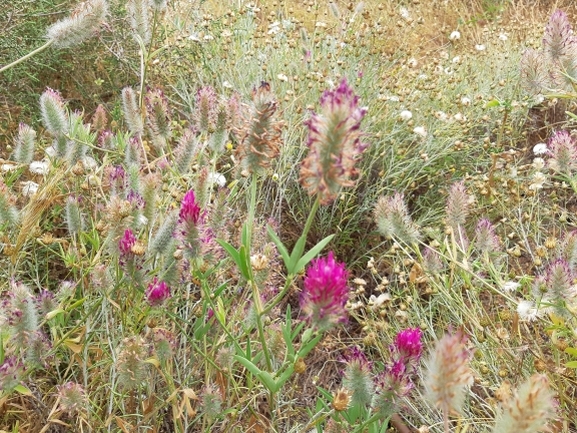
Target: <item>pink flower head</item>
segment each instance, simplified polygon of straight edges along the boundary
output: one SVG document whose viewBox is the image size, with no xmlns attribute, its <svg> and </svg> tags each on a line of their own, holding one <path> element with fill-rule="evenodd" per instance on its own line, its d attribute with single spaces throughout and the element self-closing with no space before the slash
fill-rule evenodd
<svg viewBox="0 0 577 433">
<path fill-rule="evenodd" d="M 153 281 L 151 282 L 146 290 L 146 296 L 147 300 L 151 306 L 157 306 L 161 304 L 170 297 L 170 289 L 166 283 L 167 282 L 161 281 L 159 282 L 157 277 L 154 277 Z"/>
<path fill-rule="evenodd" d="M 398 333 L 392 345 L 392 351 L 394 354 L 398 354 L 399 358 L 405 365 L 416 367 L 422 354 L 423 348 L 421 340 L 421 331 L 417 328 L 409 328 Z"/>
<path fill-rule="evenodd" d="M 123 236 L 120 240 L 118 244 L 119 249 L 121 254 L 126 256 L 131 254 L 132 247 L 136 244 L 137 240 L 133 233 L 131 229 L 126 229 Z"/>
<path fill-rule="evenodd" d="M 309 319 L 320 328 L 326 328 L 335 323 L 346 321 L 346 312 L 345 305 L 348 299 L 348 294 L 349 290 L 347 285 L 348 273 L 345 268 L 345 263 L 340 263 L 335 261 L 333 252 L 330 252 L 328 257 L 313 260 L 307 271 L 304 281 L 304 286 L 301 297 L 300 302 L 301 307 Z"/>
<path fill-rule="evenodd" d="M 550 150 L 550 155 L 551 157 L 548 162 L 549 166 L 554 170 L 563 174 L 571 176 L 577 168 L 577 144 L 569 132 L 565 130 L 561 130 L 554 133 L 550 139 L 547 146 Z"/>
<path fill-rule="evenodd" d="M 200 219 L 200 208 L 196 202 L 195 195 L 193 190 L 189 190 L 185 195 L 182 200 L 179 215 L 179 221 L 184 223 L 196 225 Z"/>
<path fill-rule="evenodd" d="M 367 145 L 361 141 L 360 124 L 368 109 L 359 106 L 359 98 L 354 93 L 353 89 L 349 86 L 344 78 L 335 90 L 324 92 L 320 100 L 321 107 L 321 114 L 313 113 L 311 117 L 306 124 L 309 129 L 309 136 L 308 140 L 309 152 L 302 164 L 300 174 L 300 182 L 310 195 L 318 195 L 321 204 L 328 204 L 334 200 L 342 187 L 349 187 L 354 185 L 354 179 L 358 172 L 354 166 L 359 157 L 366 149 Z"/>
</svg>

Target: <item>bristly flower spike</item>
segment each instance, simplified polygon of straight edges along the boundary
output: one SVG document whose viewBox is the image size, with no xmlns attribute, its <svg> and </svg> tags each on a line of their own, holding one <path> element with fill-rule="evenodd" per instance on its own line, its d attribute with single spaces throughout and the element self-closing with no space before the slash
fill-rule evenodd
<svg viewBox="0 0 577 433">
<path fill-rule="evenodd" d="M 168 100 L 161 89 L 148 90 L 145 100 L 145 103 L 147 115 L 147 121 L 154 145 L 159 149 L 163 149 L 170 138 L 172 134 L 170 122 L 171 122 L 171 115 Z"/>
<path fill-rule="evenodd" d="M 48 28 L 46 37 L 50 41 L 58 48 L 68 48 L 79 44 L 92 36 L 99 28 L 105 19 L 108 13 L 108 4 L 106 0 L 88 0 L 79 4 L 69 17 L 60 20 Z"/>
<path fill-rule="evenodd" d="M 445 426 L 448 433 L 448 419 L 450 412 L 461 412 L 465 399 L 466 387 L 472 385 L 474 379 L 469 364 L 473 353 L 466 346 L 467 338 L 461 331 L 451 334 L 447 334 L 438 341 L 430 353 L 426 366 L 425 379 L 425 395 L 427 400 L 443 411 Z"/>
<path fill-rule="evenodd" d="M 67 133 L 69 128 L 68 116 L 65 110 L 64 102 L 59 92 L 49 88 L 47 88 L 40 97 L 40 106 L 43 123 L 46 129 L 55 137 L 59 137 Z"/>
<path fill-rule="evenodd" d="M 361 350 L 355 346 L 350 349 L 344 357 L 346 365 L 344 372 L 343 385 L 351 394 L 351 404 L 363 406 L 370 403 L 373 397 L 374 391 L 374 387 L 372 377 L 372 364 Z"/>
<path fill-rule="evenodd" d="M 321 112 L 312 114 L 306 124 L 309 130 L 308 144 L 309 152 L 301 165 L 300 176 L 300 183 L 310 196 L 318 196 L 321 204 L 325 205 L 331 203 L 338 195 L 342 187 L 350 187 L 354 185 L 354 178 L 359 173 L 354 165 L 368 146 L 361 141 L 361 135 L 360 124 L 367 111 L 365 107 L 359 107 L 359 99 L 344 78 L 335 90 L 325 91 L 320 100 Z"/>
<path fill-rule="evenodd" d="M 151 35 L 148 11 L 148 0 L 130 0 L 127 4 L 127 10 L 130 21 L 131 27 L 133 31 L 133 35 L 136 39 L 140 38 L 144 44 L 148 44 L 150 41 Z"/>
<path fill-rule="evenodd" d="M 549 381 L 545 375 L 535 374 L 520 386 L 511 399 L 503 405 L 502 411 L 497 416 L 493 433 L 530 433 L 552 431 L 546 428 L 547 421 L 554 416 L 554 405 L 553 394 L 549 387 Z"/>
<path fill-rule="evenodd" d="M 554 133 L 550 139 L 547 146 L 550 152 L 551 157 L 548 161 L 548 165 L 557 172 L 570 177 L 572 176 L 577 168 L 577 144 L 573 136 L 567 130 L 561 130 Z"/>
<path fill-rule="evenodd" d="M 281 127 L 281 123 L 276 120 L 275 114 L 278 107 L 278 102 L 268 83 L 264 82 L 257 88 L 253 89 L 252 96 L 252 105 L 245 115 L 244 124 L 237 132 L 239 143 L 237 150 L 238 157 L 240 161 L 241 168 L 248 173 L 260 173 L 270 167 L 273 159 L 279 154 L 280 150 L 281 138 L 280 133 Z"/>
<path fill-rule="evenodd" d="M 142 135 L 144 128 L 143 123 L 140 112 L 135 91 L 130 87 L 125 87 L 122 91 L 122 105 L 124 117 L 131 132 L 136 135 Z"/>
<path fill-rule="evenodd" d="M 420 234 L 417 227 L 413 222 L 411 218 L 407 207 L 404 201 L 404 197 L 401 193 L 396 193 L 392 196 L 379 198 L 373 212 L 373 216 L 377 224 L 378 231 L 385 237 L 400 240 L 408 244 L 414 244 L 419 240 Z"/>
<path fill-rule="evenodd" d="M 302 309 L 309 320 L 319 329 L 327 329 L 337 323 L 343 322 L 347 320 L 347 314 L 345 305 L 349 297 L 348 278 L 348 274 L 344 263 L 336 262 L 332 250 L 326 258 L 321 258 L 313 260 L 307 270 L 304 281 L 304 286 L 301 295 L 300 304 Z"/>
<path fill-rule="evenodd" d="M 36 131 L 29 126 L 23 123 L 20 123 L 19 128 L 18 135 L 15 140 L 15 148 L 13 156 L 15 161 L 24 164 L 30 164 L 32 161 L 34 156 L 34 152 L 36 135 Z"/>
</svg>

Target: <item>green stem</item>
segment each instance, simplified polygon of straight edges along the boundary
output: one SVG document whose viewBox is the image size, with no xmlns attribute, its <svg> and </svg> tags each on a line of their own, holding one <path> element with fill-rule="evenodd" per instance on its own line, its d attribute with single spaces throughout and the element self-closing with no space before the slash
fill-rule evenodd
<svg viewBox="0 0 577 433">
<path fill-rule="evenodd" d="M 24 56 L 11 63 L 0 68 L 0 73 L 4 72 L 4 71 L 9 69 L 14 66 L 15 66 L 33 56 L 43 51 L 53 44 L 54 40 L 52 39 L 48 41 L 45 44 L 34 50 L 30 52 Z"/>
<path fill-rule="evenodd" d="M 301 433 L 305 433 L 311 430 L 310 429 L 310 428 L 323 421 L 333 414 L 336 410 L 332 409 L 330 411 L 326 412 L 321 411 L 314 415 L 314 416 L 308 423 L 305 428 L 301 430 Z"/>
<path fill-rule="evenodd" d="M 308 233 L 312 225 L 312 223 L 320 205 L 320 199 L 318 195 L 317 196 L 314 203 L 312 208 L 307 218 L 303 232 L 301 236 L 307 237 Z"/>
<path fill-rule="evenodd" d="M 381 414 L 377 412 L 359 426 L 352 431 L 351 433 L 358 433 L 362 432 L 365 428 L 366 427 L 375 422 L 381 418 Z M 386 418 L 385 423 L 386 421 L 387 425 L 390 419 L 390 416 Z"/>
</svg>

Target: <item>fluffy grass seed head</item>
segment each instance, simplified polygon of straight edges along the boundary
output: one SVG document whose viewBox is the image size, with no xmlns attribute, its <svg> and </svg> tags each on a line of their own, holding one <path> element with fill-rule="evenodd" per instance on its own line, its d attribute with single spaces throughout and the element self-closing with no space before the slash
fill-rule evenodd
<svg viewBox="0 0 577 433">
<path fill-rule="evenodd" d="M 36 131 L 29 126 L 21 122 L 19 126 L 18 134 L 15 140 L 15 148 L 13 157 L 16 162 L 23 164 L 29 164 L 33 161 L 36 135 Z"/>
<path fill-rule="evenodd" d="M 196 125 L 200 131 L 211 132 L 214 130 L 214 124 L 216 119 L 217 101 L 217 95 L 215 89 L 211 86 L 206 86 L 201 88 L 197 91 L 196 100 L 196 109 L 195 113 Z"/>
<path fill-rule="evenodd" d="M 309 153 L 302 163 L 300 173 L 300 183 L 310 196 L 318 196 L 321 203 L 325 205 L 331 203 L 338 195 L 342 187 L 350 187 L 354 185 L 354 179 L 358 173 L 355 164 L 368 145 L 361 141 L 362 133 L 360 129 L 361 122 L 367 111 L 366 107 L 359 107 L 359 98 L 344 78 L 336 89 L 325 91 L 320 100 L 321 113 L 311 113 L 311 118 L 306 122 L 309 132 L 308 141 Z"/>
<path fill-rule="evenodd" d="M 145 343 L 140 336 L 124 338 L 119 348 L 117 360 L 117 376 L 119 384 L 128 391 L 137 389 L 143 385 L 146 379 L 148 370 L 148 364 L 144 361 L 148 351 Z"/>
<path fill-rule="evenodd" d="M 572 29 L 567 14 L 560 10 L 556 10 L 551 16 L 545 30 L 543 41 L 543 48 L 546 55 L 552 62 L 558 62 L 562 60 L 562 58 L 571 54 L 572 47 L 576 42 L 574 38 Z"/>
<path fill-rule="evenodd" d="M 62 136 L 68 132 L 69 126 L 68 116 L 65 110 L 64 102 L 59 92 L 49 88 L 47 88 L 40 97 L 40 105 L 42 120 L 45 127 L 54 137 Z"/>
<path fill-rule="evenodd" d="M 481 218 L 478 223 L 475 230 L 475 247 L 479 252 L 491 254 L 500 251 L 501 244 L 499 239 L 495 232 L 495 228 L 491 222 L 485 218 Z"/>
<path fill-rule="evenodd" d="M 444 412 L 447 416 L 452 412 L 460 412 L 464 403 L 467 387 L 472 385 L 474 379 L 469 364 L 473 353 L 466 348 L 467 337 L 460 331 L 454 333 L 447 333 L 439 340 L 429 354 L 424 375 L 425 396 L 428 401 Z"/>
<path fill-rule="evenodd" d="M 337 262 L 334 258 L 333 252 L 329 252 L 328 256 L 325 258 L 314 259 L 308 268 L 305 276 L 300 301 L 300 305 L 307 318 L 317 327 L 321 329 L 327 329 L 337 323 L 343 322 L 347 320 L 347 315 L 345 305 L 349 297 L 348 278 L 348 274 L 344 263 Z"/>
<path fill-rule="evenodd" d="M 172 134 L 171 127 L 171 115 L 168 100 L 161 89 L 155 89 L 153 90 L 149 90 L 145 98 L 145 104 L 147 116 L 147 122 L 153 142 L 156 148 L 163 149 L 166 145 Z"/>
<path fill-rule="evenodd" d="M 280 134 L 281 128 L 281 123 L 275 119 L 275 115 L 278 105 L 276 98 L 268 83 L 264 82 L 258 87 L 253 89 L 252 96 L 252 104 L 245 114 L 246 114 L 243 124 L 237 132 L 239 143 L 237 150 L 237 154 L 241 165 L 241 169 L 249 173 L 260 173 L 270 167 L 273 159 L 279 154 L 280 150 L 281 138 Z"/>
<path fill-rule="evenodd" d="M 349 349 L 343 358 L 346 365 L 343 375 L 344 376 L 342 385 L 350 393 L 350 400 L 353 405 L 363 406 L 369 404 L 372 400 L 374 393 L 374 386 L 372 376 L 372 362 L 368 361 L 367 356 L 356 346 Z"/>
<path fill-rule="evenodd" d="M 549 70 L 548 63 L 543 52 L 540 50 L 530 49 L 525 50 L 521 58 L 520 67 L 521 86 L 532 96 L 541 94 L 546 89 L 551 88 L 551 77 Z"/>
<path fill-rule="evenodd" d="M 129 0 L 127 4 L 127 11 L 133 33 L 134 39 L 141 39 L 144 44 L 148 44 L 150 42 L 151 34 L 148 10 L 149 0 Z"/>
<path fill-rule="evenodd" d="M 554 415 L 554 405 L 553 394 L 549 386 L 549 381 L 545 375 L 535 374 L 520 386 L 509 401 L 505 403 L 497 417 L 493 431 L 493 433 L 532 433 L 550 431 L 547 427 L 547 423 Z"/>
<path fill-rule="evenodd" d="M 452 228 L 455 233 L 457 232 L 459 226 L 464 226 L 465 223 L 470 210 L 469 199 L 465 185 L 463 181 L 455 182 L 450 188 L 446 204 L 446 217 L 447 225 Z"/>
<path fill-rule="evenodd" d="M 80 384 L 73 382 L 68 382 L 57 387 L 60 400 L 60 409 L 70 415 L 74 414 L 81 410 L 86 405 L 86 394 L 84 388 Z"/>
<path fill-rule="evenodd" d="M 567 261 L 563 259 L 557 259 L 549 265 L 542 280 L 544 284 L 546 300 L 552 303 L 557 307 L 561 307 L 569 303 L 573 303 L 575 299 L 576 295 L 575 287 L 573 283 L 575 276 L 575 272 L 572 271 Z"/>
<path fill-rule="evenodd" d="M 137 100 L 136 93 L 132 87 L 125 87 L 122 91 L 122 108 L 124 117 L 131 132 L 136 135 L 142 135 L 144 128 L 142 119 L 138 105 Z"/>
<path fill-rule="evenodd" d="M 378 231 L 384 236 L 388 238 L 398 239 L 408 244 L 416 243 L 419 239 L 420 235 L 417 227 L 413 222 L 409 214 L 409 212 L 404 200 L 404 194 L 397 193 L 387 197 L 383 196 L 379 198 L 373 212 L 373 216 L 377 224 Z"/>
<path fill-rule="evenodd" d="M 222 403 L 223 401 L 222 396 L 219 390 L 214 384 L 209 384 L 205 386 L 201 395 L 202 408 L 204 413 L 209 420 L 212 420 L 221 415 L 222 411 Z"/>
<path fill-rule="evenodd" d="M 174 165 L 180 174 L 186 174 L 189 172 L 191 164 L 194 159 L 202 150 L 205 144 L 204 141 L 199 140 L 194 129 L 189 127 L 180 138 L 177 146 L 174 152 L 175 156 L 174 161 Z"/>
<path fill-rule="evenodd" d="M 548 165 L 554 170 L 558 172 L 571 177 L 577 168 L 577 144 L 573 136 L 567 130 L 561 130 L 555 132 L 550 139 L 547 145 L 551 157 L 548 161 Z"/>
<path fill-rule="evenodd" d="M 78 5 L 69 17 L 60 20 L 52 25 L 48 28 L 46 37 L 49 41 L 53 41 L 54 46 L 58 48 L 68 48 L 79 44 L 92 36 L 99 28 L 104 21 L 108 13 L 108 2 L 105 0 L 86 0 Z"/>
<path fill-rule="evenodd" d="M 69 234 L 73 236 L 78 236 L 82 230 L 83 226 L 83 220 L 81 211 L 79 205 L 81 201 L 81 197 L 70 195 L 66 201 L 65 210 L 66 222 Z"/>
<path fill-rule="evenodd" d="M 8 293 L 8 297 L 3 301 L 2 306 L 9 325 L 12 332 L 12 340 L 18 348 L 25 348 L 28 343 L 30 336 L 38 330 L 39 324 L 38 310 L 36 300 L 32 295 L 30 289 L 25 285 L 12 279 L 10 282 L 10 289 Z"/>
</svg>

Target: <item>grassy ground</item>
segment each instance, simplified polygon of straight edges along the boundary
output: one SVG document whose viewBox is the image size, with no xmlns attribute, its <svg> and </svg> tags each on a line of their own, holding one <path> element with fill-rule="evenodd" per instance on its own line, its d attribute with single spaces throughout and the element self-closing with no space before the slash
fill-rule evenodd
<svg viewBox="0 0 577 433">
<path fill-rule="evenodd" d="M 278 0 L 257 2 L 171 2 L 163 13 L 148 12 L 153 36 L 140 47 L 133 35 L 125 2 L 111 1 L 107 23 L 88 41 L 69 49 L 51 48 L 1 74 L 0 156 L 3 160 L 0 208 L 3 277 L 0 329 L 0 431 L 56 432 L 60 431 L 253 432 L 368 431 L 472 432 L 577 431 L 573 414 L 576 397 L 574 275 L 575 183 L 573 173 L 552 169 L 547 155 L 536 155 L 532 149 L 560 129 L 572 130 L 573 93 L 534 101 L 520 83 L 521 57 L 526 48 L 541 49 L 545 24 L 558 7 L 575 26 L 577 15 L 572 2 L 488 1 L 327 2 Z M 301 186 L 301 163 L 308 156 L 311 112 L 322 113 L 321 94 L 338 86 L 344 77 L 367 111 L 359 126 L 366 151 L 353 162 L 359 174 L 324 205 Z M 422 331 L 423 359 L 409 380 L 414 387 L 385 414 L 374 405 L 358 403 L 350 380 L 351 348 L 358 347 L 372 364 L 372 375 L 389 378 L 395 335 L 408 328 Z M 283 256 L 283 243 L 289 251 L 318 249 L 311 256 L 326 258 L 329 251 L 348 269 L 347 321 L 325 329 L 306 317 L 312 307 L 305 300 L 314 263 L 302 265 Z M 8 9 L 9 31 L 0 35 L 0 63 L 5 65 L 44 43 L 45 27 L 69 14 L 74 2 L 13 2 Z M 471 374 L 461 407 L 442 407 L 424 391 L 434 362 L 428 354 L 446 332 L 467 335 L 466 353 Z M 534 427 L 493 430 L 492 426 L 522 383 L 542 373 L 555 401 L 547 422 L 538 416 Z M 38 104 L 46 86 L 62 93 L 53 99 L 67 120 L 65 133 L 54 132 Z M 20 121 L 36 129 L 33 150 L 24 158 L 17 139 Z M 481 219 L 487 219 L 496 234 L 492 246 L 484 245 Z M 550 300 L 551 280 L 564 289 L 561 305 Z M 545 299 L 536 318 L 517 307 L 532 300 L 534 310 Z M 199 209 L 182 213 L 193 189 Z M 46 171 L 31 170 L 30 161 L 47 161 Z M 396 192 L 403 195 L 404 209 L 388 201 Z M 124 90 L 128 85 L 135 90 L 135 108 Z M 61 140 L 66 151 L 46 156 Z M 93 116 L 101 103 L 104 123 Z M 333 314 L 343 312 L 329 299 Z"/>
</svg>

